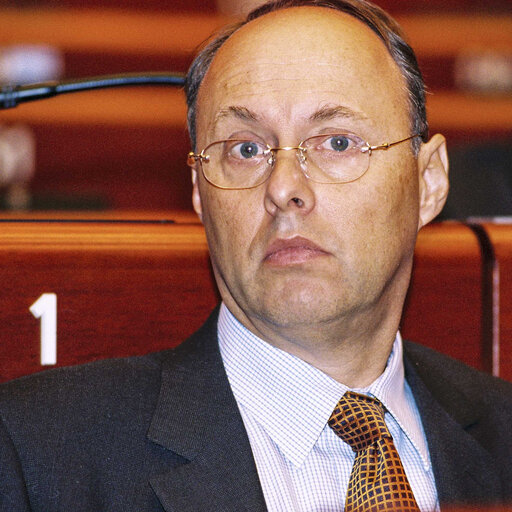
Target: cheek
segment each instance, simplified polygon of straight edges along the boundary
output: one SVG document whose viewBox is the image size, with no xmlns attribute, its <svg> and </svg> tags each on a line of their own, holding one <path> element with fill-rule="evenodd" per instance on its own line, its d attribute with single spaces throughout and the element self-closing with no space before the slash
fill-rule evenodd
<svg viewBox="0 0 512 512">
<path fill-rule="evenodd" d="M 254 231 L 257 225 L 257 213 L 255 208 L 250 206 L 255 202 L 249 200 L 247 191 L 233 191 L 216 189 L 207 184 L 205 184 L 202 193 L 203 219 L 212 255 L 217 262 L 232 262 L 237 259 L 246 259 L 249 247 L 254 236 Z"/>
<path fill-rule="evenodd" d="M 390 227 L 397 224 L 408 223 L 415 226 L 417 221 L 416 217 L 419 205 L 417 172 L 415 170 L 415 161 L 412 159 L 398 159 L 388 167 L 378 172 L 378 179 L 374 181 L 374 185 L 370 193 L 369 204 L 375 205 L 375 210 L 381 221 L 390 225 Z"/>
<path fill-rule="evenodd" d="M 414 246 L 417 231 L 419 206 L 418 191 L 418 185 L 415 172 L 411 165 L 407 166 L 404 162 L 402 167 L 396 166 L 391 172 L 387 174 L 388 178 L 382 185 L 373 192 L 378 199 L 378 210 L 370 209 L 375 212 L 372 224 L 373 228 L 372 237 L 380 241 L 382 251 L 390 251 L 400 257 L 401 254 L 408 254 Z"/>
<path fill-rule="evenodd" d="M 374 260 L 380 255 L 385 259 L 387 254 L 408 251 L 414 243 L 417 231 L 418 207 L 418 185 L 415 173 L 410 163 L 402 162 L 392 168 L 380 170 L 372 174 L 366 174 L 361 180 L 345 185 L 340 190 L 337 198 L 329 203 L 326 210 L 335 230 L 344 240 L 344 257 L 354 258 L 353 264 L 357 266 L 361 260 Z"/>
<path fill-rule="evenodd" d="M 392 200 L 390 202 L 394 209 L 393 216 L 398 219 L 401 219 L 403 227 L 410 226 L 411 232 L 416 233 L 419 213 L 419 185 L 416 168 L 415 161 L 407 167 L 404 167 L 405 171 L 396 173 L 396 178 L 393 184 Z"/>
</svg>

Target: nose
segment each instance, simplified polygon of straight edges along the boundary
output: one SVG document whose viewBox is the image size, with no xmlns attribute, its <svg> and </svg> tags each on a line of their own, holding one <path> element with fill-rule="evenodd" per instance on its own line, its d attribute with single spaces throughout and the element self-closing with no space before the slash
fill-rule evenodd
<svg viewBox="0 0 512 512">
<path fill-rule="evenodd" d="M 307 179 L 300 166 L 299 160 L 301 156 L 299 151 L 295 148 L 281 148 L 281 151 L 274 150 L 273 155 L 274 162 L 272 172 L 266 183 L 265 198 L 265 209 L 269 214 L 274 216 L 284 212 L 294 212 L 301 215 L 306 215 L 314 208 L 316 200 L 315 193 L 312 187 L 311 181 Z"/>
</svg>

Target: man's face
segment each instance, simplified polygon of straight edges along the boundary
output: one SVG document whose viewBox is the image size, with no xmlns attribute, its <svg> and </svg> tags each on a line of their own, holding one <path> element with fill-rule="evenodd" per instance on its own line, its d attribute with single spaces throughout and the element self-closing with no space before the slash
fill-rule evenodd
<svg viewBox="0 0 512 512">
<path fill-rule="evenodd" d="M 247 326 L 267 338 L 276 330 L 335 324 L 346 325 L 375 313 L 384 315 L 389 302 L 398 302 L 399 310 L 408 282 L 413 248 L 418 227 L 418 169 L 409 141 L 384 151 L 374 151 L 368 171 L 359 180 L 344 184 L 318 184 L 304 177 L 294 151 L 279 151 L 271 177 L 258 187 L 244 190 L 223 190 L 210 185 L 198 171 L 195 177 L 193 201 L 206 229 L 214 271 L 222 298 L 234 314 Z M 405 81 L 382 43 L 370 29 L 354 18 L 327 8 L 299 7 L 268 14 L 248 24 L 229 39 L 217 54 L 200 89 L 197 112 L 198 151 L 213 141 L 231 138 L 255 138 L 274 146 L 296 146 L 299 141 L 320 133 L 351 132 L 373 145 L 399 140 L 410 135 L 410 122 Z"/>
</svg>

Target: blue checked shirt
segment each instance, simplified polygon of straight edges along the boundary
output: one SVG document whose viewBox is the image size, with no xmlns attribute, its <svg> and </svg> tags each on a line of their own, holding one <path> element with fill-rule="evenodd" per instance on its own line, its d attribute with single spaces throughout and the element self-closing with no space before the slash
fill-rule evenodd
<svg viewBox="0 0 512 512">
<path fill-rule="evenodd" d="M 240 324 L 223 304 L 220 311 L 218 326 L 219 345 L 229 381 L 240 410 L 248 435 L 267 506 L 269 512 L 343 512 L 347 488 L 355 456 L 351 448 L 338 437 L 326 423 L 337 403 L 348 388 L 302 360 L 263 341 Z M 367 388 L 352 390 L 373 396 L 382 402 L 387 410 L 385 420 L 392 435 L 421 512 L 440 511 L 428 449 L 419 414 L 412 394 L 404 378 L 401 337 L 398 333 L 385 372 Z"/>
</svg>

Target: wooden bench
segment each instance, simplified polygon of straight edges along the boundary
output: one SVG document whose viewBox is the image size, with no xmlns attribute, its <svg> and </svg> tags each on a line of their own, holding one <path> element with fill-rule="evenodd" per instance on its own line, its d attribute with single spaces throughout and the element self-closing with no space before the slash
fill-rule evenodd
<svg viewBox="0 0 512 512">
<path fill-rule="evenodd" d="M 189 148 L 185 120 L 185 103 L 182 91 L 171 89 L 147 89 L 143 88 L 92 92 L 66 96 L 24 105 L 1 113 L 2 123 L 25 123 L 33 129 L 36 139 L 37 170 L 32 186 L 36 207 L 43 208 L 75 200 L 76 208 L 86 205 L 124 209 L 190 209 L 190 174 L 185 162 Z M 44 43 L 60 48 L 64 55 L 67 77 L 129 71 L 185 71 L 198 45 L 227 20 L 211 11 L 159 11 L 99 7 L 93 8 L 0 8 L 0 45 Z M 471 41 L 471 50 L 509 52 L 512 47 L 512 17 L 468 12 L 406 12 L 398 16 L 417 52 L 433 94 L 428 95 L 428 111 L 432 131 L 444 132 L 451 141 L 483 140 L 487 137 L 506 137 L 512 130 L 512 98 L 508 95 L 485 96 L 468 94 L 454 89 L 453 70 L 455 59 Z"/>
<path fill-rule="evenodd" d="M 482 314 L 482 256 L 478 238 L 470 228 L 459 223 L 446 222 L 427 226 L 420 231 L 415 251 L 414 269 L 404 311 L 401 328 L 404 338 L 420 342 L 458 359 L 481 370 L 493 372 L 488 360 L 489 347 L 483 331 Z"/>
<path fill-rule="evenodd" d="M 491 252 L 487 278 L 493 280 L 492 312 L 493 318 L 492 324 L 494 343 L 493 357 L 494 361 L 494 366 L 498 369 L 497 373 L 504 378 L 512 381 L 512 218 L 501 219 L 497 222 L 482 222 L 482 227 L 488 238 Z"/>
<path fill-rule="evenodd" d="M 55 294 L 57 301 L 57 365 L 69 365 L 106 357 L 138 354 L 175 345 L 199 327 L 218 300 L 211 276 L 207 247 L 202 227 L 197 223 L 167 223 L 158 218 L 156 222 L 149 220 L 108 221 L 34 222 L 18 221 L 1 223 L 0 246 L 1 285 L 0 308 L 0 379 L 7 379 L 40 370 L 40 333 L 45 321 L 51 321 L 56 311 L 51 304 L 40 298 L 46 294 Z M 42 318 L 36 319 L 29 310 L 37 301 L 44 313 Z"/>
<path fill-rule="evenodd" d="M 203 228 L 194 218 L 183 214 L 129 216 L 116 220 L 109 216 L 88 220 L 83 214 L 53 223 L 46 214 L 31 222 L 24 218 L 2 220 L 0 232 L 0 286 L 0 379 L 5 380 L 44 369 L 41 365 L 40 337 L 44 319 L 51 321 L 55 312 L 51 299 L 39 299 L 46 294 L 55 294 L 57 301 L 57 365 L 70 365 L 101 358 L 139 354 L 176 345 L 199 326 L 219 300 L 211 273 Z M 490 372 L 488 353 L 493 348 L 482 343 L 482 262 L 479 240 L 471 228 L 457 223 L 442 223 L 426 227 L 420 232 L 415 257 L 415 268 L 402 326 L 403 336 L 425 344 Z M 41 317 L 35 318 L 31 308 Z"/>
</svg>

